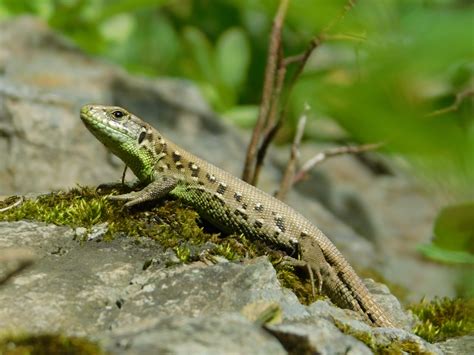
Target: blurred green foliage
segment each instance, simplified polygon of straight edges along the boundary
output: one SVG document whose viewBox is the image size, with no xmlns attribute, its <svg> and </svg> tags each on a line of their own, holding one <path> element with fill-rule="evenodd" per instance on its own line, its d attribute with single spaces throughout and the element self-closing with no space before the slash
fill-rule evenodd
<svg viewBox="0 0 474 355">
<path fill-rule="evenodd" d="M 434 231 L 434 238 L 431 244 L 420 246 L 420 251 L 426 256 L 439 261 L 450 263 L 462 263 L 474 265 L 474 202 L 445 207 L 439 214 L 435 222 Z"/>
<path fill-rule="evenodd" d="M 297 117 L 306 103 L 310 103 L 312 118 L 329 117 L 336 120 L 346 131 L 348 140 L 363 142 L 387 141 L 387 152 L 404 155 L 439 188 L 465 200 L 474 200 L 474 46 L 473 31 L 474 5 L 469 0 L 359 0 L 351 11 L 331 28 L 324 43 L 315 50 L 291 95 L 287 122 L 281 137 L 291 139 Z M 0 0 L 0 20 L 23 14 L 33 14 L 44 19 L 52 26 L 71 38 L 87 52 L 108 58 L 133 72 L 153 76 L 175 76 L 188 78 L 197 84 L 215 110 L 249 128 L 257 117 L 270 31 L 278 0 Z M 311 39 L 337 18 L 348 0 L 291 0 L 283 33 L 284 56 L 302 53 Z M 443 232 L 452 239 L 453 246 L 458 244 L 456 232 Z M 294 65 L 288 68 L 289 78 L 294 70 Z M 313 138 L 309 130 L 305 138 Z"/>
</svg>

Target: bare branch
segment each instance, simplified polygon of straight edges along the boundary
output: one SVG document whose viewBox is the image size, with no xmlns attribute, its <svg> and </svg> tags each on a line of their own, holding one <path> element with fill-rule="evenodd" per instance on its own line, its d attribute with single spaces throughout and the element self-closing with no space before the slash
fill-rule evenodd
<svg viewBox="0 0 474 355">
<path fill-rule="evenodd" d="M 276 193 L 276 197 L 281 200 L 285 199 L 288 192 L 291 188 L 293 184 L 293 180 L 295 173 L 300 154 L 299 149 L 301 141 L 303 137 L 305 127 L 307 119 L 307 114 L 310 108 L 307 104 L 303 113 L 300 117 L 298 122 L 297 129 L 293 142 L 291 149 L 290 157 L 286 166 L 280 186 L 279 191 Z"/>
<path fill-rule="evenodd" d="M 348 12 L 352 10 L 355 6 L 356 4 L 356 0 L 348 0 L 346 4 L 343 8 L 339 15 L 335 18 L 326 26 L 322 32 L 325 33 L 329 32 L 335 25 L 344 19 Z"/>
<path fill-rule="evenodd" d="M 456 94 L 453 104 L 445 108 L 434 111 L 426 115 L 425 117 L 433 117 L 445 114 L 450 112 L 457 111 L 462 103 L 465 99 L 471 96 L 474 96 L 474 88 L 468 88 Z"/>
<path fill-rule="evenodd" d="M 273 24 L 268 53 L 262 97 L 258 119 L 253 131 L 251 140 L 247 149 L 246 159 L 242 176 L 243 180 L 255 185 L 259 175 L 268 146 L 283 122 L 288 108 L 289 97 L 296 82 L 300 76 L 311 54 L 326 38 L 326 33 L 336 24 L 344 18 L 347 13 L 355 6 L 356 0 L 348 0 L 340 14 L 330 23 L 326 26 L 320 34 L 312 39 L 304 53 L 284 59 L 281 41 L 281 33 L 284 19 L 288 5 L 288 0 L 281 0 Z M 293 74 L 285 90 L 285 95 L 282 95 L 287 66 L 293 63 L 299 63 Z M 277 113 L 280 109 L 279 115 L 277 120 Z M 263 141 L 260 146 L 259 141 Z"/>
<path fill-rule="evenodd" d="M 348 1 L 339 15 L 324 28 L 319 35 L 313 37 L 304 53 L 286 58 L 283 62 L 288 65 L 294 63 L 300 63 L 294 74 L 290 82 L 288 91 L 290 91 L 296 81 L 301 74 L 305 66 L 307 61 L 314 50 L 321 45 L 321 43 L 327 39 L 327 32 L 338 23 L 343 20 L 346 15 L 356 4 L 356 0 L 348 0 Z"/>
<path fill-rule="evenodd" d="M 282 65 L 282 56 L 280 56 L 280 65 L 277 73 L 276 84 L 271 106 L 267 122 L 265 126 L 265 130 L 263 133 L 263 139 L 257 153 L 254 172 L 251 181 L 252 186 L 257 184 L 260 173 L 267 150 L 272 140 L 273 140 L 281 126 L 284 113 L 280 112 L 277 120 L 276 118 L 278 109 L 280 108 L 280 99 L 286 73 L 286 67 Z"/>
<path fill-rule="evenodd" d="M 307 161 L 302 167 L 300 171 L 294 176 L 292 184 L 294 184 L 302 180 L 309 171 L 317 165 L 329 159 L 329 158 L 345 154 L 358 154 L 363 152 L 375 150 L 384 145 L 384 143 L 378 143 L 361 145 L 359 146 L 347 146 L 332 148 L 324 151 L 317 154 L 312 158 Z"/>
<path fill-rule="evenodd" d="M 276 134 L 281 126 L 282 122 L 280 118 L 273 127 L 269 129 L 268 133 L 264 136 L 263 141 L 257 153 L 255 169 L 254 174 L 251 182 L 255 185 L 258 180 L 265 156 L 268 148 L 271 142 L 274 138 Z"/>
<path fill-rule="evenodd" d="M 21 204 L 24 200 L 23 196 L 20 196 L 18 200 L 14 203 L 4 208 L 0 209 L 0 212 L 5 212 L 15 207 L 16 207 Z"/>
<path fill-rule="evenodd" d="M 271 103 L 277 67 L 278 57 L 281 45 L 281 32 L 289 1 L 290 0 L 281 0 L 275 17 L 273 21 L 273 25 L 270 40 L 270 44 L 268 49 L 268 53 L 262 97 L 258 119 L 253 131 L 251 139 L 247 149 L 247 153 L 242 178 L 243 180 L 248 182 L 252 180 L 254 162 L 256 157 L 258 144 L 267 119 Z"/>
</svg>

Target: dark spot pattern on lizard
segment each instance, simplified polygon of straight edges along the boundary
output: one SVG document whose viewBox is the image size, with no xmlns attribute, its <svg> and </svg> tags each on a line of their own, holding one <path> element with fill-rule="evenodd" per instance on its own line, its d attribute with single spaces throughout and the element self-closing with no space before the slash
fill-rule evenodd
<svg viewBox="0 0 474 355">
<path fill-rule="evenodd" d="M 191 161 L 188 165 L 191 170 L 191 176 L 194 177 L 198 177 L 199 175 L 200 168 L 194 163 L 192 162 Z"/>
<path fill-rule="evenodd" d="M 176 164 L 179 160 L 180 162 L 181 156 L 181 155 L 178 151 L 174 151 L 172 155 L 173 160 Z"/>
<path fill-rule="evenodd" d="M 234 210 L 234 214 L 238 216 L 241 216 L 244 220 L 248 220 L 248 216 L 246 212 L 241 209 L 238 208 Z"/>
<path fill-rule="evenodd" d="M 264 208 L 262 204 L 261 203 L 257 203 L 255 206 L 255 210 L 259 212 L 263 212 Z"/>
<path fill-rule="evenodd" d="M 214 175 L 208 173 L 206 174 L 206 178 L 207 178 L 209 182 L 213 183 L 216 182 L 216 179 Z"/>
<path fill-rule="evenodd" d="M 225 201 L 221 196 L 217 195 L 213 195 L 212 198 L 215 200 L 213 201 L 217 201 L 221 206 L 225 207 L 226 205 Z"/>
<path fill-rule="evenodd" d="M 218 186 L 216 192 L 221 195 L 225 195 L 224 194 L 227 189 L 227 185 L 226 184 L 221 182 Z"/>
<path fill-rule="evenodd" d="M 241 202 L 242 198 L 242 194 L 241 194 L 237 192 L 234 193 L 234 198 L 237 202 Z"/>
<path fill-rule="evenodd" d="M 282 232 L 285 232 L 286 230 L 286 228 L 284 220 L 282 216 L 278 216 L 274 219 L 277 226 Z"/>
<path fill-rule="evenodd" d="M 260 219 L 256 219 L 254 223 L 254 227 L 259 229 L 263 227 L 264 222 Z"/>
<path fill-rule="evenodd" d="M 182 163 L 178 161 L 175 163 L 176 168 L 181 171 L 184 171 L 185 169 Z"/>
<path fill-rule="evenodd" d="M 167 143 L 164 141 L 160 141 L 161 147 L 161 152 L 165 154 L 167 154 Z"/>
</svg>

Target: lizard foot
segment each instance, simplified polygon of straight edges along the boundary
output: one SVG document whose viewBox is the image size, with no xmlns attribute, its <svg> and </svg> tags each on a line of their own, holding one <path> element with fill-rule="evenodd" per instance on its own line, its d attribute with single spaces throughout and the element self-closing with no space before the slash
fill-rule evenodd
<svg viewBox="0 0 474 355">
<path fill-rule="evenodd" d="M 314 274 L 315 271 L 318 281 L 318 293 L 321 294 L 322 290 L 323 280 L 320 272 L 319 267 L 311 266 L 309 262 L 302 260 L 296 259 L 286 255 L 283 259 L 283 263 L 291 265 L 298 268 L 306 268 L 311 282 L 312 294 L 313 298 L 317 297 L 316 296 L 316 292 Z"/>
</svg>

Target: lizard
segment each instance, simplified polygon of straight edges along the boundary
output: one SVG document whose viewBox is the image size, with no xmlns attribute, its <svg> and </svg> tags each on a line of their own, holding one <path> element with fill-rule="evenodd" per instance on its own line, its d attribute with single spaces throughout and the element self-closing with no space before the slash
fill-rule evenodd
<svg viewBox="0 0 474 355">
<path fill-rule="evenodd" d="M 95 137 L 132 170 L 137 179 L 133 185 L 135 189 L 128 193 L 109 196 L 111 200 L 125 201 L 124 207 L 128 208 L 145 202 L 159 199 L 168 195 L 181 200 L 195 208 L 202 217 L 223 231 L 240 233 L 252 238 L 257 238 L 292 255 L 298 255 L 300 259 L 290 258 L 299 266 L 307 266 L 311 277 L 314 273 L 318 276 L 319 288 L 338 306 L 351 309 L 362 315 L 370 325 L 384 327 L 396 327 L 390 316 L 375 300 L 347 260 L 324 233 L 290 206 L 257 188 L 189 152 L 165 137 L 157 130 L 137 116 L 118 106 L 86 105 L 81 108 L 80 117 L 87 128 Z"/>
</svg>

